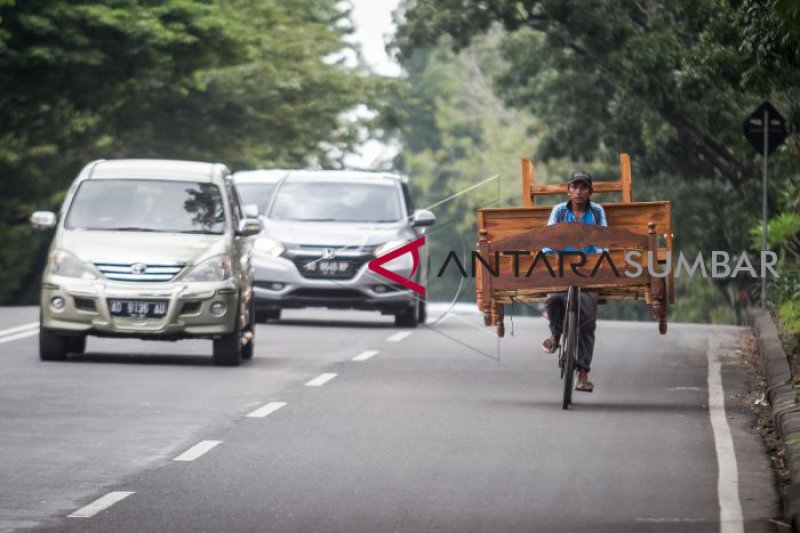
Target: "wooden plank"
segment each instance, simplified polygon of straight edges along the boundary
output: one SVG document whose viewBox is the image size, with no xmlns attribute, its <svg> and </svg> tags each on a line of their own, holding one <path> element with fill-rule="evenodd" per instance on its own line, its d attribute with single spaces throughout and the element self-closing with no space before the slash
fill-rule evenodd
<svg viewBox="0 0 800 533">
<path fill-rule="evenodd" d="M 534 203 L 534 197 L 531 195 L 532 187 L 534 183 L 534 169 L 533 162 L 528 159 L 522 159 L 522 190 L 523 204 L 527 207 L 533 207 Z"/>
<path fill-rule="evenodd" d="M 633 201 L 632 196 L 632 180 L 630 156 L 625 153 L 620 153 L 621 180 L 620 178 L 621 185 L 622 203 L 630 203 Z"/>
<path fill-rule="evenodd" d="M 562 183 L 560 184 L 541 184 L 539 185 L 533 184 L 530 190 L 533 195 L 548 195 L 567 194 L 567 183 Z M 624 185 L 622 181 L 618 180 L 616 181 L 593 181 L 593 192 L 596 193 L 622 192 Z"/>
<path fill-rule="evenodd" d="M 496 234 L 489 247 L 490 253 L 496 251 L 540 250 L 544 248 L 561 249 L 569 246 L 578 249 L 593 246 L 603 248 L 648 250 L 648 242 L 646 236 L 618 227 L 607 227 L 578 223 L 563 223 L 533 229 L 500 238 Z"/>
</svg>

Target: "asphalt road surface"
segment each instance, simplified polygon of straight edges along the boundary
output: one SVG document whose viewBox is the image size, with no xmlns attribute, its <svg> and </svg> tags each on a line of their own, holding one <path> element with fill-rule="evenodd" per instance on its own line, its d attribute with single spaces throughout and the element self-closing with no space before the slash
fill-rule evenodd
<svg viewBox="0 0 800 533">
<path fill-rule="evenodd" d="M 517 317 L 502 341 L 473 314 L 450 314 L 445 320 L 412 330 L 395 329 L 391 319 L 377 314 L 315 310 L 285 312 L 283 321 L 258 326 L 255 359 L 235 369 L 212 366 L 210 341 L 165 343 L 89 338 L 86 354 L 61 362 L 40 362 L 37 355 L 36 308 L 1 308 L 0 317 L 0 530 L 119 532 L 316 531 L 366 532 L 637 531 L 772 531 L 770 518 L 781 515 L 772 472 L 752 416 L 742 403 L 748 382 L 741 361 L 747 329 L 671 324 L 667 336 L 658 335 L 655 323 L 599 322 L 593 375 L 595 393 L 574 393 L 575 405 L 568 412 L 560 409 L 561 386 L 555 361 L 537 348 L 547 331 L 543 319 Z"/>
</svg>

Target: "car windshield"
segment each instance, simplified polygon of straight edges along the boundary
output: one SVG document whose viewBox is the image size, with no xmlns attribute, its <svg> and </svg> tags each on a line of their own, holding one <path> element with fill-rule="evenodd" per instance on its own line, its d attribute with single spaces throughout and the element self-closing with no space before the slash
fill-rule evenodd
<svg viewBox="0 0 800 533">
<path fill-rule="evenodd" d="M 240 193 L 244 205 L 257 205 L 259 214 L 265 214 L 276 186 L 276 183 L 245 183 L 235 185 Z"/>
<path fill-rule="evenodd" d="M 136 231 L 223 234 L 225 227 L 225 218 L 222 198 L 219 188 L 214 184 L 177 181 L 139 179 L 85 180 L 80 186 L 71 204 L 65 223 L 66 229 L 122 231 Z"/>
<path fill-rule="evenodd" d="M 367 222 L 375 223 L 396 222 L 402 218 L 401 196 L 398 188 L 393 184 L 338 183 L 315 181 L 285 182 L 278 191 L 268 217 L 277 220 L 304 221 Z"/>
</svg>

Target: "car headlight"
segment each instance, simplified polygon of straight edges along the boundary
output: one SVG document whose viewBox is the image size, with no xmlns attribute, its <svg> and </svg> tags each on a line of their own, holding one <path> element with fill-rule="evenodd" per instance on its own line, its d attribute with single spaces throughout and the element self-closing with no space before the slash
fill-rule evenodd
<svg viewBox="0 0 800 533">
<path fill-rule="evenodd" d="M 89 280 L 97 279 L 97 275 L 87 265 L 74 255 L 63 250 L 56 250 L 50 257 L 50 270 L 51 274 L 68 277 L 79 278 Z"/>
<path fill-rule="evenodd" d="M 279 242 L 273 239 L 262 237 L 256 238 L 253 245 L 255 252 L 261 255 L 276 257 L 280 256 L 285 251 L 285 247 Z"/>
<path fill-rule="evenodd" d="M 221 255 L 212 257 L 200 263 L 191 269 L 183 281 L 192 282 L 213 282 L 222 281 L 231 278 L 233 274 L 232 269 L 232 262 L 230 257 L 226 255 Z"/>
<path fill-rule="evenodd" d="M 407 243 L 405 241 L 395 240 L 396 241 L 391 241 L 384 244 L 380 246 L 376 249 L 374 253 L 376 257 L 378 257 L 386 253 L 398 248 L 402 246 Z"/>
</svg>

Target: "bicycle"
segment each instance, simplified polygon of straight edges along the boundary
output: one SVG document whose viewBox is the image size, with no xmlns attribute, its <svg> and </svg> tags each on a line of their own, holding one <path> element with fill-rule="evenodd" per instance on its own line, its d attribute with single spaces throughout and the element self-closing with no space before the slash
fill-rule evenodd
<svg viewBox="0 0 800 533">
<path fill-rule="evenodd" d="M 572 395 L 575 371 L 579 345 L 578 329 L 580 322 L 580 286 L 570 286 L 568 291 L 561 336 L 562 342 L 559 343 L 559 351 L 558 364 L 561 371 L 561 378 L 564 382 L 562 409 L 567 410 L 572 401 Z"/>
</svg>

